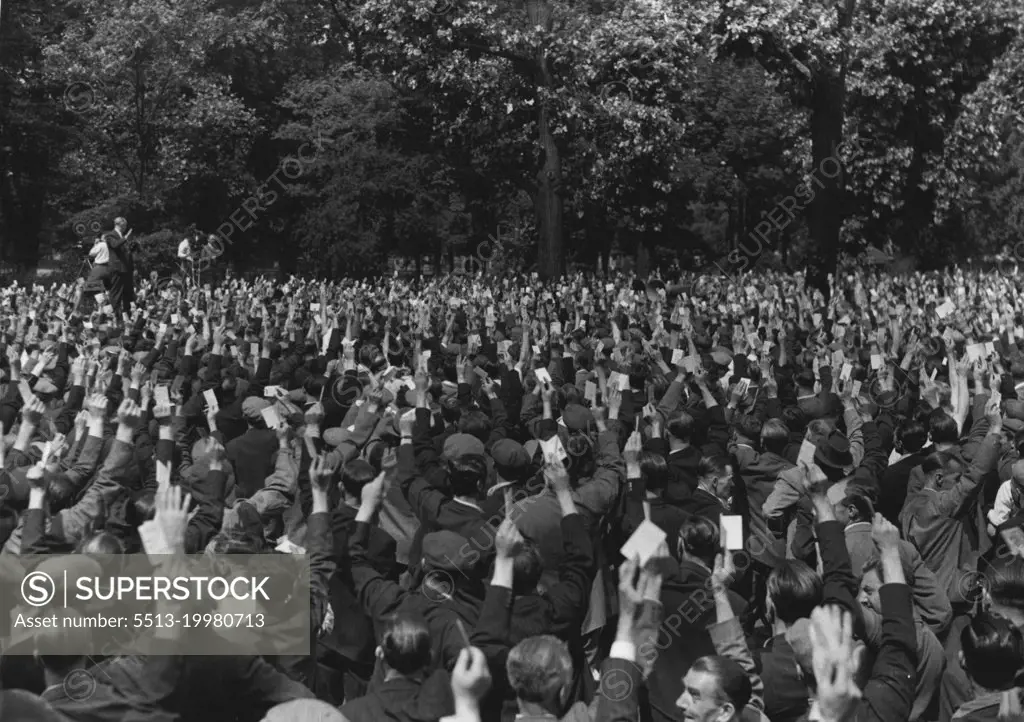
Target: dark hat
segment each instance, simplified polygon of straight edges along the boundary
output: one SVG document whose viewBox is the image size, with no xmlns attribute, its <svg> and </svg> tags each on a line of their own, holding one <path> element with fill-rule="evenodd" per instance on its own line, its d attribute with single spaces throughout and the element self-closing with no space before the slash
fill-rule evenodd
<svg viewBox="0 0 1024 722">
<path fill-rule="evenodd" d="M 1016 399 L 1009 399 L 1004 402 L 1005 413 L 1007 417 L 1018 420 L 1024 420 L 1024 403 Z M 1006 419 L 1004 419 L 1004 427 L 1005 423 Z"/>
<path fill-rule="evenodd" d="M 853 460 L 848 439 L 839 430 L 834 430 L 826 437 L 820 438 L 816 445 L 815 462 L 820 466 L 824 466 L 835 469 L 843 469 L 853 464 Z"/>
<path fill-rule="evenodd" d="M 262 419 L 262 411 L 272 405 L 271 402 L 259 397 L 247 397 L 242 404 L 242 413 L 245 419 L 250 422 L 255 423 Z"/>
<path fill-rule="evenodd" d="M 509 439 L 501 439 L 495 443 L 490 452 L 495 464 L 498 475 L 504 479 L 510 481 L 519 479 L 523 471 L 529 468 L 531 461 L 531 457 L 523 445 L 516 441 Z"/>
<path fill-rule="evenodd" d="M 1024 422 L 1020 419 L 1012 417 L 1003 418 L 1003 428 L 1013 434 L 1017 434 L 1024 429 Z"/>
<path fill-rule="evenodd" d="M 468 541 L 465 537 L 448 530 L 444 530 L 429 533 L 424 536 L 422 545 L 423 565 L 426 569 L 448 571 L 464 573 L 473 569 L 476 560 L 473 554 L 467 554 Z"/>
<path fill-rule="evenodd" d="M 483 455 L 485 452 L 485 445 L 477 438 L 468 434 L 459 433 L 451 436 L 445 441 L 443 449 L 443 456 L 447 459 L 453 459 L 468 454 L 476 454 Z"/>
<path fill-rule="evenodd" d="M 562 420 L 567 429 L 571 431 L 589 431 L 594 427 L 595 421 L 593 414 L 590 410 L 579 404 L 568 404 L 564 409 L 562 415 Z"/>
</svg>

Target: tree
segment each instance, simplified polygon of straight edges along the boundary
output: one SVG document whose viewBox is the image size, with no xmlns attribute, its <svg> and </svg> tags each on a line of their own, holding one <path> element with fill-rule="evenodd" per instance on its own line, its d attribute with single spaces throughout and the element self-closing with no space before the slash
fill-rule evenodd
<svg viewBox="0 0 1024 722">
<path fill-rule="evenodd" d="M 150 0 L 105 2 L 83 0 L 76 22 L 68 23 L 60 39 L 46 49 L 46 74 L 56 82 L 64 79 L 68 121 L 78 146 L 65 155 L 66 172 L 90 177 L 94 183 L 80 187 L 79 204 L 115 198 L 138 199 L 156 212 L 175 202 L 177 196 L 204 179 L 214 179 L 236 190 L 247 175 L 244 162 L 258 125 L 253 112 L 231 93 L 229 77 L 210 68 L 214 56 L 254 30 L 250 16 L 231 17 L 217 12 L 209 0 L 187 0 L 172 6 Z"/>
<path fill-rule="evenodd" d="M 953 0 L 847 0 L 833 4 L 792 0 L 753 0 L 743 3 L 723 3 L 714 29 L 724 52 L 755 58 L 779 79 L 781 88 L 799 105 L 808 108 L 812 171 L 820 171 L 820 187 L 810 204 L 810 229 L 822 261 L 815 278 L 816 286 L 825 289 L 825 275 L 836 267 L 842 225 L 847 216 L 847 173 L 830 175 L 824 169 L 847 137 L 879 142 L 874 151 L 904 166 L 907 185 L 901 189 L 910 199 L 921 200 L 912 190 L 923 178 L 926 155 L 936 151 L 934 138 L 924 145 L 904 142 L 896 151 L 884 146 L 885 137 L 875 137 L 878 126 L 886 127 L 893 110 L 903 132 L 924 132 L 920 121 L 940 125 L 951 122 L 960 98 L 982 80 L 1014 34 L 1011 29 L 1019 24 L 1020 4 L 999 0 L 970 4 Z M 858 163 L 874 181 L 885 178 L 892 163 L 878 163 L 875 159 L 859 158 Z M 850 108 L 860 109 L 855 127 L 847 127 Z M 893 203 L 892 194 L 880 200 Z"/>
</svg>

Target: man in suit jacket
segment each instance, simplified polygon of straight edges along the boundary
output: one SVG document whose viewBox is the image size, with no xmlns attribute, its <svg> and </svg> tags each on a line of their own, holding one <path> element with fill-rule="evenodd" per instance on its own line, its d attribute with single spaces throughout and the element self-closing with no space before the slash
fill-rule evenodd
<svg viewBox="0 0 1024 722">
<path fill-rule="evenodd" d="M 889 461 L 889 465 L 882 474 L 877 505 L 877 511 L 894 524 L 899 524 L 899 515 L 906 499 L 908 486 L 912 471 L 923 463 L 930 450 L 925 448 L 928 441 L 928 429 L 920 422 L 910 418 L 900 426 L 895 435 L 895 449 Z"/>
<path fill-rule="evenodd" d="M 375 641 L 372 620 L 367 616 L 354 592 L 348 540 L 354 535 L 360 502 L 361 487 L 375 478 L 377 471 L 363 459 L 348 463 L 343 471 L 340 486 L 344 499 L 332 512 L 331 523 L 336 570 L 330 581 L 330 602 L 336 622 L 330 633 L 317 640 L 317 693 L 332 704 L 338 705 L 364 695 L 373 672 Z M 366 560 L 381 577 L 393 580 L 396 575 L 396 541 L 378 526 L 371 526 Z"/>
<path fill-rule="evenodd" d="M 265 481 L 274 471 L 278 446 L 276 430 L 267 429 L 262 416 L 262 411 L 272 405 L 269 401 L 256 397 L 249 397 L 242 402 L 242 413 L 248 425 L 248 430 L 242 435 L 229 441 L 225 448 L 227 457 L 235 471 L 236 487 L 236 497 L 242 499 L 249 498 L 264 486 Z"/>
<path fill-rule="evenodd" d="M 716 621 L 716 610 L 709 584 L 715 553 L 720 550 L 720 539 L 717 525 L 702 517 L 694 517 L 683 525 L 680 533 L 679 554 L 682 561 L 667 574 L 663 581 L 661 596 L 664 618 L 655 641 L 658 651 L 648 682 L 651 717 L 655 722 L 667 722 L 680 718 L 676 703 L 683 691 L 683 679 L 693 662 L 703 656 L 715 654 L 715 647 L 707 627 Z M 730 602 L 735 614 L 740 617 L 746 612 L 747 602 L 737 594 L 730 592 Z"/>
<path fill-rule="evenodd" d="M 953 617 L 952 607 L 945 589 L 941 587 L 934 573 L 925 565 L 919 552 L 911 543 L 901 539 L 898 544 L 907 584 L 912 588 L 915 609 L 923 621 L 940 640 L 949 627 Z M 877 558 L 879 553 L 871 535 L 871 520 L 875 513 L 867 496 L 853 492 L 834 507 L 837 520 L 845 525 L 844 533 L 854 573 L 859 578 L 865 565 Z"/>
<path fill-rule="evenodd" d="M 130 239 L 132 231 L 127 229 L 127 220 L 119 216 L 115 221 L 115 227 L 113 232 L 106 234 L 106 239 L 110 254 L 110 267 L 111 278 L 110 285 L 111 303 L 116 313 L 131 313 L 131 304 L 135 300 L 134 290 L 134 261 L 133 254 L 137 247 L 137 242 Z"/>
</svg>

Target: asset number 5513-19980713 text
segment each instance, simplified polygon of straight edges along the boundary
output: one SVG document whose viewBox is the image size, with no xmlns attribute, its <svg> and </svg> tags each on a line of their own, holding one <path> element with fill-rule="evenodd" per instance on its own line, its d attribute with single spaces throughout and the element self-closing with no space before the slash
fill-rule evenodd
<svg viewBox="0 0 1024 722">
<path fill-rule="evenodd" d="M 147 613 L 134 615 L 134 627 L 139 628 L 245 628 L 259 629 L 264 627 L 265 621 L 263 614 L 239 613 L 221 613 L 161 614 Z"/>
</svg>

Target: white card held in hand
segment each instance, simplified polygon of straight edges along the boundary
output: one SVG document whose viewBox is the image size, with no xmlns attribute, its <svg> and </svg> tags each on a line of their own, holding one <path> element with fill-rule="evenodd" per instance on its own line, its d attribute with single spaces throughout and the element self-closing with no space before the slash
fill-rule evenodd
<svg viewBox="0 0 1024 722">
<path fill-rule="evenodd" d="M 159 385 L 154 388 L 154 398 L 157 406 L 165 406 L 169 407 L 171 404 L 169 394 L 169 390 L 167 385 Z"/>
<path fill-rule="evenodd" d="M 870 360 L 871 364 L 871 368 L 874 370 L 881 370 L 884 364 L 883 363 L 882 356 L 878 354 L 871 354 Z"/>
<path fill-rule="evenodd" d="M 306 549 L 296 544 L 286 537 L 282 537 L 275 548 L 277 552 L 302 556 L 306 554 Z"/>
<path fill-rule="evenodd" d="M 203 395 L 207 403 L 208 409 L 211 411 L 219 411 L 219 405 L 215 394 L 212 389 L 208 389 L 203 392 Z"/>
<path fill-rule="evenodd" d="M 179 316 L 176 314 L 172 314 L 171 319 L 171 324 L 176 326 L 179 322 Z"/>
<path fill-rule="evenodd" d="M 1006 543 L 1010 551 L 1016 556 L 1020 556 L 1024 557 L 1024 531 L 1019 527 L 1010 527 L 999 532 L 1001 536 Z"/>
<path fill-rule="evenodd" d="M 272 385 L 264 386 L 264 398 L 270 398 L 275 399 L 279 397 L 279 391 L 278 391 L 281 387 Z"/>
<path fill-rule="evenodd" d="M 274 407 L 270 406 L 271 407 L 264 408 L 261 412 L 263 418 L 266 424 L 268 429 L 275 430 L 280 427 L 280 419 Z"/>
<path fill-rule="evenodd" d="M 699 356 L 693 355 L 687 355 L 683 361 L 683 365 L 686 370 L 691 373 L 695 373 L 700 368 L 701 360 Z"/>
<path fill-rule="evenodd" d="M 595 406 L 597 403 L 597 399 L 598 385 L 591 381 L 585 381 L 585 399 Z"/>
<path fill-rule="evenodd" d="M 809 466 L 814 463 L 816 445 L 805 438 L 801 445 L 797 461 L 798 466 Z"/>
<path fill-rule="evenodd" d="M 686 357 L 683 350 L 679 349 L 674 349 L 672 353 L 672 357 L 671 362 L 673 366 L 678 366 L 683 363 L 683 362 Z"/>
<path fill-rule="evenodd" d="M 859 380 L 853 380 L 852 394 L 854 398 L 859 398 L 862 384 Z"/>
<path fill-rule="evenodd" d="M 552 380 L 550 375 L 547 369 L 539 368 L 534 370 L 537 380 L 542 383 L 550 385 L 552 384 Z"/>
<path fill-rule="evenodd" d="M 955 312 L 955 306 L 948 298 L 945 302 L 936 308 L 936 313 L 940 318 L 944 318 Z"/>
<path fill-rule="evenodd" d="M 145 552 L 152 562 L 158 563 L 161 556 L 174 554 L 174 550 L 165 538 L 162 529 L 155 520 L 148 520 L 138 527 L 139 536 Z"/>
<path fill-rule="evenodd" d="M 847 381 L 851 378 L 853 370 L 853 365 L 847 362 L 843 364 L 842 369 L 840 375 L 840 381 Z"/>
<path fill-rule="evenodd" d="M 540 441 L 540 445 L 543 453 L 543 457 L 546 463 L 560 463 L 568 459 L 568 455 L 560 441 L 557 434 L 549 439 Z"/>
<path fill-rule="evenodd" d="M 641 566 L 645 565 L 657 552 L 659 548 L 667 539 L 666 533 L 660 527 L 645 519 L 621 548 L 620 553 L 627 559 L 638 558 Z"/>
<path fill-rule="evenodd" d="M 260 345 L 257 343 L 250 343 L 250 356 L 260 356 Z"/>
<path fill-rule="evenodd" d="M 986 356 L 992 356 L 996 354 L 995 345 L 993 342 L 987 342 L 984 344 L 985 348 L 985 352 Z"/>
<path fill-rule="evenodd" d="M 626 374 L 620 374 L 618 378 L 618 389 L 621 391 L 629 391 L 631 387 L 629 376 Z"/>
<path fill-rule="evenodd" d="M 159 485 L 163 486 L 171 484 L 171 466 L 170 462 L 158 461 L 156 463 L 156 479 Z"/>
<path fill-rule="evenodd" d="M 723 515 L 720 517 L 721 527 L 721 531 L 724 536 L 727 551 L 740 551 L 744 549 L 743 526 L 743 517 L 738 515 Z"/>
</svg>

